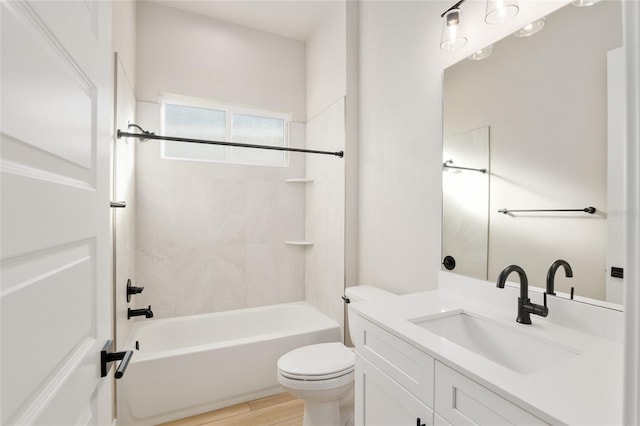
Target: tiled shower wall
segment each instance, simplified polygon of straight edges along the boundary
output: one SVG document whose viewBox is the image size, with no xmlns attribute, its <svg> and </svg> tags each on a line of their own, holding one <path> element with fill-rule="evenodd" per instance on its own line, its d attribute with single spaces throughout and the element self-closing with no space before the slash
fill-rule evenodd
<svg viewBox="0 0 640 426">
<path fill-rule="evenodd" d="M 136 297 L 136 303 L 141 306 L 151 304 L 156 318 L 190 315 L 278 303 L 304 300 L 304 247 L 285 245 L 284 240 L 299 240 L 304 238 L 305 190 L 303 184 L 285 183 L 286 179 L 304 177 L 304 159 L 298 154 L 292 154 L 290 168 L 264 167 L 160 159 L 160 144 L 156 142 L 141 143 L 138 148 L 137 189 L 137 237 L 136 260 L 138 285 L 145 286 L 145 291 Z M 138 103 L 138 118 L 140 122 L 152 122 L 159 114 L 157 104 Z M 292 123 L 292 146 L 304 146 L 304 125 Z"/>
</svg>

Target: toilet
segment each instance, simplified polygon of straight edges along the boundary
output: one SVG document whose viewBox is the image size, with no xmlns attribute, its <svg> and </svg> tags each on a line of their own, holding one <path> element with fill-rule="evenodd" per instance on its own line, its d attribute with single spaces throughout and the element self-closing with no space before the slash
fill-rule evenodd
<svg viewBox="0 0 640 426">
<path fill-rule="evenodd" d="M 353 349 L 346 346 L 340 342 L 333 342 L 305 346 L 291 351 L 283 355 L 278 361 L 278 381 L 287 392 L 296 397 L 303 400 L 305 404 L 303 426 L 347 426 L 353 424 L 353 394 L 355 371 L 355 355 Z M 395 294 L 370 286 L 357 286 L 345 288 L 346 303 L 354 303 L 391 297 Z M 352 314 L 350 305 L 347 305 L 348 319 L 351 323 Z M 355 336 L 350 332 L 351 339 L 355 340 Z"/>
</svg>

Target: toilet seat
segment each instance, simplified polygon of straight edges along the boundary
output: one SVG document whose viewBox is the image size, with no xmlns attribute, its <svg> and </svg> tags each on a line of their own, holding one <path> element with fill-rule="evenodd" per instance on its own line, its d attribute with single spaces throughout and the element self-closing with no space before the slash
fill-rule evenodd
<svg viewBox="0 0 640 426">
<path fill-rule="evenodd" d="M 282 376 L 292 380 L 315 381 L 327 380 L 344 376 L 354 371 L 355 365 L 355 356 L 352 350 L 351 350 L 339 342 L 333 342 L 307 346 L 296 349 L 282 356 L 278 361 L 278 371 Z"/>
<path fill-rule="evenodd" d="M 316 398 L 318 397 L 317 392 L 320 391 L 325 391 L 334 392 L 342 388 L 348 387 L 352 387 L 355 379 L 355 371 L 351 371 L 341 376 L 329 379 L 317 380 L 306 380 L 294 379 L 283 376 L 281 372 L 278 372 L 278 382 L 288 390 L 292 389 L 304 392 L 312 392 L 316 394 Z M 300 399 L 306 399 L 300 395 Z"/>
<path fill-rule="evenodd" d="M 327 380 L 344 376 L 354 371 L 354 367 L 352 367 L 341 371 L 330 374 L 324 375 L 309 375 L 295 374 L 289 373 L 279 370 L 279 372 L 282 376 L 292 380 L 313 381 L 318 381 Z"/>
</svg>

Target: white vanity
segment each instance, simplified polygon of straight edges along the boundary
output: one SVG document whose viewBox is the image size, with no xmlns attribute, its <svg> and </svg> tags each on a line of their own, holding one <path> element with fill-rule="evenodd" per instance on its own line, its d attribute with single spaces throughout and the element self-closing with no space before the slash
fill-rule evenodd
<svg viewBox="0 0 640 426">
<path fill-rule="evenodd" d="M 613 425 L 622 423 L 622 344 L 615 333 L 607 333 L 606 329 L 618 329 L 623 313 L 558 298 L 549 301 L 549 317 L 533 316 L 531 326 L 515 323 L 517 288 L 493 289 L 490 282 L 443 286 L 438 290 L 352 306 L 358 314 L 352 326 L 356 334 L 356 425 L 468 425 L 528 424 Z M 469 294 L 483 294 L 485 301 L 461 295 L 467 293 L 465 286 L 469 286 Z"/>
</svg>

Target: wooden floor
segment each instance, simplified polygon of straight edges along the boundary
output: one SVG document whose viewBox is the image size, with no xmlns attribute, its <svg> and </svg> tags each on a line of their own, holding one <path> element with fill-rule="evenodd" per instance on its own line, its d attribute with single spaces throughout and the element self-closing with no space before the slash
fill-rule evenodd
<svg viewBox="0 0 640 426">
<path fill-rule="evenodd" d="M 295 398 L 286 393 L 280 394 L 240 404 L 195 416 L 163 424 L 162 426 L 198 426 L 202 425 L 213 426 L 269 426 L 273 425 L 284 426 L 302 426 L 304 406 L 303 401 Z"/>
</svg>

